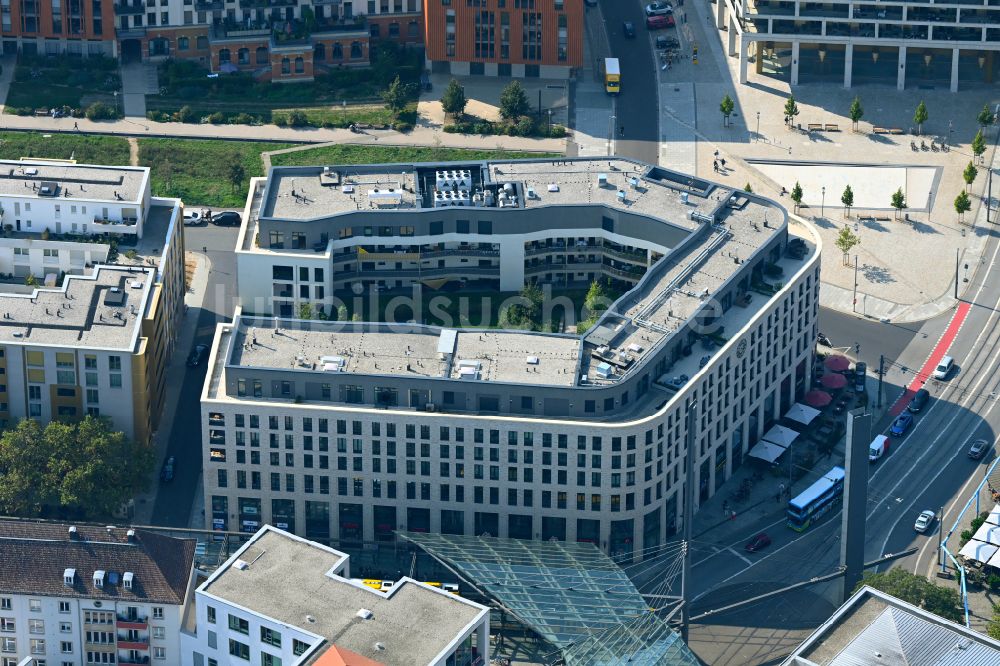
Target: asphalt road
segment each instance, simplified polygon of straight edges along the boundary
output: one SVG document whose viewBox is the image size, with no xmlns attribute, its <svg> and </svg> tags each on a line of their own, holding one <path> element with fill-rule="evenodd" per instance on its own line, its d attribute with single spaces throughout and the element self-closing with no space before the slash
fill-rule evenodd
<svg viewBox="0 0 1000 666">
<path fill-rule="evenodd" d="M 974 484 L 979 482 L 993 455 L 979 462 L 967 458 L 968 441 L 981 437 L 995 443 L 1000 422 L 994 394 L 1000 391 L 1000 288 L 1000 268 L 996 264 L 998 246 L 996 237 L 989 240 L 986 252 L 988 269 L 979 272 L 966 296 L 973 306 L 946 352 L 954 356 L 958 366 L 947 381 L 925 383 L 933 398 L 904 436 L 894 439 L 888 456 L 870 467 L 865 555 L 867 561 L 915 546 L 921 551 L 886 566 L 901 566 L 921 574 L 931 573 L 936 557 L 937 527 L 950 528 Z M 778 507 L 766 517 L 747 525 L 745 534 L 729 543 L 697 544 L 692 581 L 696 612 L 750 597 L 761 592 L 834 571 L 839 562 L 841 512 L 833 513 L 801 535 L 786 528 Z M 821 328 L 835 344 L 861 342 L 863 359 L 868 348 L 877 362 L 878 351 L 899 359 L 887 375 L 887 396 L 897 395 L 925 362 L 952 319 L 952 312 L 919 325 L 898 327 L 821 312 Z M 913 531 L 913 523 L 920 510 L 946 508 L 946 517 L 924 536 Z M 743 555 L 742 546 L 755 532 L 767 531 L 774 543 L 762 553 Z M 813 587 L 812 603 L 825 593 L 827 602 L 833 604 L 840 582 Z M 893 418 L 887 414 L 872 430 L 885 434 Z M 810 609 L 804 601 L 793 612 L 809 613 Z"/>
<path fill-rule="evenodd" d="M 605 22 L 612 55 L 619 59 L 622 75 L 621 92 L 615 101 L 616 133 L 615 154 L 639 159 L 650 164 L 657 164 L 659 159 L 658 98 L 655 59 L 647 34 L 643 5 L 635 0 L 602 0 L 601 7 Z M 636 38 L 625 38 L 623 24 L 628 20 L 635 26 Z"/>
<path fill-rule="evenodd" d="M 204 361 L 198 368 L 187 368 L 174 414 L 164 414 L 163 420 L 173 422 L 167 454 L 175 457 L 175 479 L 168 483 L 160 482 L 152 514 L 152 524 L 175 527 L 188 527 L 202 466 L 202 449 L 200 411 L 200 398 L 208 365 Z M 209 279 L 202 307 L 188 312 L 187 317 L 197 317 L 197 329 L 192 345 L 205 344 L 210 346 L 217 323 L 230 319 L 235 305 L 236 283 L 236 259 L 233 251 L 238 228 L 209 226 L 185 228 L 185 246 L 187 250 L 206 254 L 211 262 Z M 177 348 L 174 353 L 186 358 L 190 350 Z"/>
</svg>

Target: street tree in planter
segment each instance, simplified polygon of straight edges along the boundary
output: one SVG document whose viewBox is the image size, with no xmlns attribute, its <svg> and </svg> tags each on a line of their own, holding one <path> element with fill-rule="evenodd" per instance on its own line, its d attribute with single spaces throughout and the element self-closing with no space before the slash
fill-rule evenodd
<svg viewBox="0 0 1000 666">
<path fill-rule="evenodd" d="M 964 214 L 971 209 L 971 201 L 967 192 L 963 189 L 956 197 L 954 201 L 954 207 L 959 216 L 959 221 L 961 224 L 964 220 Z"/>
<path fill-rule="evenodd" d="M 905 196 L 901 187 L 891 195 L 891 206 L 896 210 L 896 218 L 898 219 L 899 214 L 906 206 Z"/>
<path fill-rule="evenodd" d="M 929 119 L 929 115 L 924 101 L 920 101 L 915 110 L 913 120 L 917 127 L 917 134 L 922 135 L 922 125 Z"/>
<path fill-rule="evenodd" d="M 510 83 L 502 90 L 499 102 L 499 113 L 502 118 L 509 121 L 515 121 L 521 117 L 529 114 L 530 110 L 530 106 L 527 95 L 519 81 L 515 80 Z"/>
<path fill-rule="evenodd" d="M 982 163 L 982 159 L 987 147 L 982 128 L 977 132 L 971 144 L 972 150 L 978 162 Z"/>
<path fill-rule="evenodd" d="M 857 132 L 858 125 L 864 114 L 864 111 L 859 97 L 856 96 L 851 103 L 849 110 L 849 117 L 853 124 L 853 130 Z"/>
<path fill-rule="evenodd" d="M 795 184 L 791 191 L 790 196 L 795 205 L 795 212 L 797 212 L 802 202 L 803 196 L 803 191 L 800 184 L 797 180 Z"/>
<path fill-rule="evenodd" d="M 978 172 L 977 168 L 971 160 L 963 171 L 963 179 L 966 185 L 967 190 L 975 180 Z"/>
<path fill-rule="evenodd" d="M 835 243 L 838 248 L 843 252 L 843 265 L 849 265 L 849 254 L 852 249 L 861 242 L 860 237 L 852 231 L 849 225 L 845 225 L 839 233 Z"/>
<path fill-rule="evenodd" d="M 847 185 L 841 197 L 841 201 L 844 206 L 846 217 L 850 217 L 850 210 L 854 204 L 854 196 L 853 191 L 850 185 Z"/>
<path fill-rule="evenodd" d="M 789 127 L 794 121 L 794 119 L 800 112 L 793 95 L 790 95 L 786 101 L 784 108 L 786 123 Z"/>
<path fill-rule="evenodd" d="M 729 126 L 729 120 L 735 108 L 735 104 L 732 98 L 726 93 L 720 104 L 720 111 L 724 118 L 724 126 Z"/>
<path fill-rule="evenodd" d="M 984 104 L 984 106 L 977 116 L 977 122 L 981 128 L 985 128 L 988 125 L 993 123 L 994 119 L 994 115 L 987 104 Z"/>
</svg>

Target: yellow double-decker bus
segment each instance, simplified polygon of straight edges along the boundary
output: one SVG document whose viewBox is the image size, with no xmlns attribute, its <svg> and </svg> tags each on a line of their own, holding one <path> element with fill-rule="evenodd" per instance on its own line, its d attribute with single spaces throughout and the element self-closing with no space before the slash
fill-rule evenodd
<svg viewBox="0 0 1000 666">
<path fill-rule="evenodd" d="M 621 81 L 620 66 L 617 58 L 606 58 L 604 62 L 604 77 L 606 92 L 610 95 L 617 95 L 620 91 Z"/>
</svg>

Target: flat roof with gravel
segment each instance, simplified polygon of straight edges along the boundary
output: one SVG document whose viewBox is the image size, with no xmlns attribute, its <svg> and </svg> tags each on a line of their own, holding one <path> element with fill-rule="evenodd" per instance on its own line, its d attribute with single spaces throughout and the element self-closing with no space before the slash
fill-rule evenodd
<svg viewBox="0 0 1000 666">
<path fill-rule="evenodd" d="M 111 166 L 76 164 L 47 161 L 24 161 L 0 160 L 0 196 L 50 198 L 64 199 L 70 202 L 75 199 L 114 202 L 141 202 L 150 170 L 146 167 Z"/>
<path fill-rule="evenodd" d="M 33 346 L 79 347 L 128 351 L 134 350 L 151 287 L 154 282 L 154 269 L 138 267 L 120 267 L 101 265 L 88 275 L 67 275 L 61 288 L 39 288 L 28 294 L 0 293 L 0 343 Z"/>
<path fill-rule="evenodd" d="M 369 167 L 335 167 L 275 168 L 271 170 L 263 203 L 259 215 L 263 217 L 293 220 L 320 218 L 335 214 L 360 210 L 376 210 L 384 207 L 393 209 L 418 208 L 417 196 L 414 191 L 415 176 L 413 167 L 408 165 L 378 165 Z"/>
<path fill-rule="evenodd" d="M 388 666 L 406 666 L 431 663 L 486 612 L 486 607 L 405 578 L 387 592 L 380 592 L 332 573 L 342 570 L 347 555 L 267 527 L 263 531 L 201 587 L 200 591 L 273 620 L 322 637 L 329 645 L 343 648 Z M 363 608 L 371 613 L 368 619 L 360 618 L 358 614 Z M 322 647 L 313 657 L 326 651 Z"/>
<path fill-rule="evenodd" d="M 471 373 L 468 368 L 478 371 L 478 379 L 526 384 L 573 385 L 580 356 L 580 342 L 578 337 L 496 331 L 463 331 L 458 334 L 456 348 L 450 376 L 455 379 L 464 379 L 463 372 Z"/>
</svg>

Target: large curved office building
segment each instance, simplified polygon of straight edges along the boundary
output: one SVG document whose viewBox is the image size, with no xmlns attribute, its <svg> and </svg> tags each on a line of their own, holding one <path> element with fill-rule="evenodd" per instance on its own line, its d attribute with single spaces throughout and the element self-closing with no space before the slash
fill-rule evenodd
<svg viewBox="0 0 1000 666">
<path fill-rule="evenodd" d="M 218 326 L 202 401 L 206 505 L 215 529 L 254 531 L 269 522 L 309 538 L 336 543 L 388 541 L 400 530 L 592 542 L 613 554 L 638 556 L 668 539 L 681 525 L 685 458 L 692 440 L 697 502 L 711 496 L 739 465 L 761 434 L 807 389 L 818 307 L 819 264 L 817 236 L 768 199 L 663 168 L 617 159 L 276 168 L 252 186 L 237 249 L 241 306 L 233 322 Z M 514 294 L 530 281 L 561 288 L 597 280 L 610 281 L 621 295 L 584 334 L 565 324 L 556 334 L 513 330 L 296 319 L 296 314 L 337 314 L 337 296 L 346 287 L 382 295 L 418 293 L 422 298 L 487 289 Z M 694 432 L 687 436 L 686 415 L 695 408 Z"/>
</svg>

